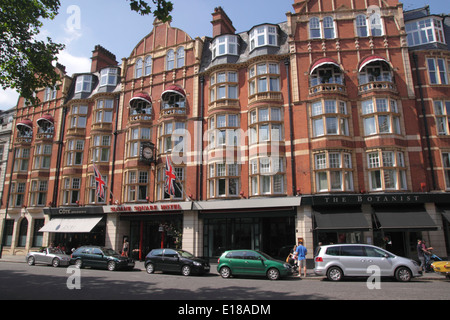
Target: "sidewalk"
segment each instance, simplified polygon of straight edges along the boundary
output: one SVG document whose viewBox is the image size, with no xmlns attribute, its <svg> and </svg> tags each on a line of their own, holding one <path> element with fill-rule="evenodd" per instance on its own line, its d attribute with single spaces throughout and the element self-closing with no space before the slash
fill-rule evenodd
<svg viewBox="0 0 450 320">
<path fill-rule="evenodd" d="M 1 262 L 26 263 L 25 256 L 19 255 L 3 255 L 0 261 Z M 421 277 L 415 278 L 415 280 L 441 280 L 448 281 L 445 276 L 438 274 L 439 273 L 429 272 L 431 273 L 426 273 Z M 307 269 L 307 277 L 302 277 L 302 279 L 321 280 L 325 277 L 315 275 L 313 269 Z M 135 269 L 145 272 L 145 267 L 143 261 L 135 261 Z M 211 274 L 215 274 L 219 275 L 217 271 L 217 263 L 211 263 Z"/>
</svg>

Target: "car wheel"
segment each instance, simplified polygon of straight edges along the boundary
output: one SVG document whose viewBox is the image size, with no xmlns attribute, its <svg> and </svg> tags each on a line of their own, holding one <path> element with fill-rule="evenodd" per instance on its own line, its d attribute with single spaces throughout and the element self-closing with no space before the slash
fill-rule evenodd
<svg viewBox="0 0 450 320">
<path fill-rule="evenodd" d="M 110 271 L 115 271 L 116 269 L 116 263 L 113 261 L 109 261 L 107 265 L 107 269 Z"/>
<path fill-rule="evenodd" d="M 27 259 L 28 266 L 29 265 L 31 266 L 35 264 L 35 258 L 31 256 Z"/>
<path fill-rule="evenodd" d="M 267 275 L 268 279 L 273 280 L 278 280 L 280 277 L 280 273 L 278 269 L 274 268 L 271 268 L 267 271 Z"/>
<path fill-rule="evenodd" d="M 220 274 L 222 277 L 223 278 L 227 278 L 231 277 L 231 269 L 228 267 L 222 267 L 220 270 Z"/>
<path fill-rule="evenodd" d="M 327 274 L 327 278 L 332 281 L 338 281 L 342 280 L 343 276 L 343 274 L 342 270 L 338 267 L 332 267 L 328 269 Z"/>
<path fill-rule="evenodd" d="M 150 264 L 147 264 L 146 269 L 147 273 L 150 274 L 154 273 L 155 269 L 154 270 L 154 265 L 152 263 L 148 263 Z"/>
<path fill-rule="evenodd" d="M 81 259 L 77 259 L 75 262 L 75 264 L 76 268 L 81 269 L 83 267 L 83 263 Z"/>
<path fill-rule="evenodd" d="M 58 258 L 54 258 L 52 261 L 52 266 L 55 267 L 59 267 L 60 265 L 60 260 Z"/>
<path fill-rule="evenodd" d="M 406 282 L 410 281 L 412 277 L 412 273 L 411 272 L 408 268 L 404 267 L 401 267 L 397 269 L 395 273 L 395 277 L 397 281 Z"/>
<path fill-rule="evenodd" d="M 181 270 L 182 274 L 182 275 L 187 276 L 189 276 L 191 273 L 191 267 L 187 265 L 184 265 Z"/>
</svg>

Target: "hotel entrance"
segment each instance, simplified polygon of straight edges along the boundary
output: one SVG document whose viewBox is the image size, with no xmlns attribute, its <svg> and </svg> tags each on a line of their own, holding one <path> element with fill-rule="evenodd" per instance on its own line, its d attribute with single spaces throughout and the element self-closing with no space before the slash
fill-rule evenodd
<svg viewBox="0 0 450 320">
<path fill-rule="evenodd" d="M 146 217 L 141 216 L 133 219 L 130 216 L 130 232 L 128 238 L 130 245 L 130 256 L 137 260 L 144 260 L 146 255 L 153 249 L 158 248 L 181 248 L 182 238 L 183 218 L 182 214 L 172 214 L 170 215 L 153 215 Z"/>
</svg>

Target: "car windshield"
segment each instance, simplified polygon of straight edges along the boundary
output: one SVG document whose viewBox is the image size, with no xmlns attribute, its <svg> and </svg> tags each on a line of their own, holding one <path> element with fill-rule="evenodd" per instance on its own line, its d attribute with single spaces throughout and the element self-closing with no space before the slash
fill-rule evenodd
<svg viewBox="0 0 450 320">
<path fill-rule="evenodd" d="M 259 251 L 256 251 L 266 259 L 270 260 L 274 260 L 274 258 L 273 258 L 267 254 Z"/>
<path fill-rule="evenodd" d="M 192 258 L 195 256 L 190 253 L 186 251 L 182 250 L 177 250 L 177 251 L 182 257 L 187 258 Z"/>
<path fill-rule="evenodd" d="M 49 248 L 48 251 L 49 253 L 54 254 L 64 254 L 61 249 L 57 248 Z"/>
<path fill-rule="evenodd" d="M 108 256 L 119 255 L 117 252 L 112 249 L 108 248 L 102 248 L 102 250 L 104 254 L 104 255 Z"/>
</svg>

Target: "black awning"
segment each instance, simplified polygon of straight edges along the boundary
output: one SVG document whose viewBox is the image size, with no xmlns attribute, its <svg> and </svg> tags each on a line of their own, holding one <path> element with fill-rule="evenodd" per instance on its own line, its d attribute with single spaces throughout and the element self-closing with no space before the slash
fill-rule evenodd
<svg viewBox="0 0 450 320">
<path fill-rule="evenodd" d="M 378 220 L 380 225 L 380 229 L 397 230 L 403 230 L 432 231 L 437 230 L 438 228 L 434 221 L 427 212 L 423 211 L 411 212 L 374 212 Z"/>
<path fill-rule="evenodd" d="M 448 210 L 444 211 L 443 210 L 442 214 L 450 224 L 450 211 L 446 211 Z"/>
<path fill-rule="evenodd" d="M 369 223 L 365 217 L 363 213 L 331 213 L 323 214 L 325 213 L 314 212 L 314 216 L 316 224 L 316 230 L 353 230 L 366 231 L 370 229 Z"/>
</svg>

